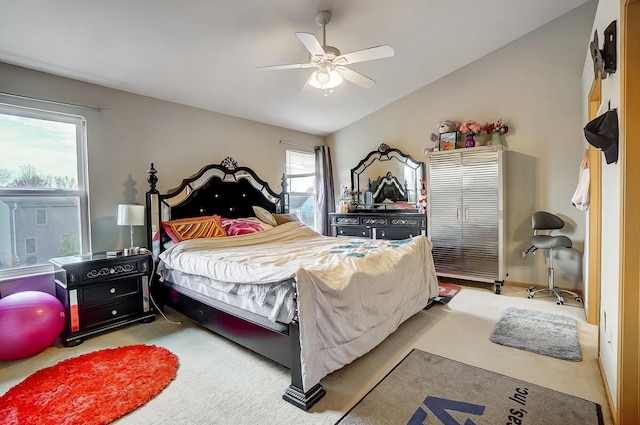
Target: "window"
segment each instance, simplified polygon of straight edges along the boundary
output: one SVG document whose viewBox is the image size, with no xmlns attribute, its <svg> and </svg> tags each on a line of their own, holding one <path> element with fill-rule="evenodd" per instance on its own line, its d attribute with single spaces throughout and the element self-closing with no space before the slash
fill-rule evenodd
<svg viewBox="0 0 640 425">
<path fill-rule="evenodd" d="M 45 209 L 39 209 L 35 211 L 36 215 L 36 224 L 41 225 L 45 225 L 47 224 L 46 215 L 47 210 Z"/>
<path fill-rule="evenodd" d="M 0 103 L 0 148 L 2 152 L 0 159 L 0 278 L 24 275 L 50 268 L 48 260 L 53 257 L 78 254 L 89 250 L 89 227 L 85 164 L 86 124 L 84 117 L 21 107 Z"/>
<path fill-rule="evenodd" d="M 310 227 L 315 228 L 315 220 L 314 216 L 315 208 L 315 155 L 310 153 L 288 150 L 286 152 L 286 166 L 287 188 L 289 195 L 289 208 L 290 212 L 296 214 L 302 222 Z"/>
<path fill-rule="evenodd" d="M 27 238 L 25 241 L 25 253 L 28 254 L 36 254 L 37 252 L 37 242 L 35 238 Z"/>
</svg>

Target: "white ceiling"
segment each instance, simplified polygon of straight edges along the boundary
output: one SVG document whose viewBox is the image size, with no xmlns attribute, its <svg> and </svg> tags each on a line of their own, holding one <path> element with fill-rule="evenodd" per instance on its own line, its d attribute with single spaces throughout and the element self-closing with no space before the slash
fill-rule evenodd
<svg viewBox="0 0 640 425">
<path fill-rule="evenodd" d="M 322 136 L 330 134 L 510 42 L 581 5 L 588 0 L 207 0 L 0 0 L 0 61 L 92 83 Z M 350 65 L 353 69 L 377 81 L 373 88 L 366 90 L 346 82 L 325 98 L 318 89 L 302 89 L 312 69 L 257 71 L 258 66 L 306 62 L 308 54 L 295 32 L 312 32 L 322 43 L 322 28 L 315 23 L 316 11 L 332 10 L 332 20 L 326 27 L 328 43 L 345 53 L 387 43 L 395 49 L 395 57 Z"/>
</svg>

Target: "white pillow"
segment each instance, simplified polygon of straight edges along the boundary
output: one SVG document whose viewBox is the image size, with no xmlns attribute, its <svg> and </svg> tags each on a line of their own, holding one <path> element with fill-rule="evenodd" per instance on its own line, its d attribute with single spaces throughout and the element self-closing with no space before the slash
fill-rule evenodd
<svg viewBox="0 0 640 425">
<path fill-rule="evenodd" d="M 271 212 L 259 206 L 252 206 L 253 210 L 257 218 L 263 222 L 269 225 L 273 226 L 277 226 L 277 225 L 276 221 Z"/>
</svg>

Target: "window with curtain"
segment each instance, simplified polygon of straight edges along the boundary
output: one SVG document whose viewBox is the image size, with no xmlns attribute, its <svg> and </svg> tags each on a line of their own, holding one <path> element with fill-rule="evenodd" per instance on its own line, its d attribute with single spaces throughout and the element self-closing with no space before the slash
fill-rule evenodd
<svg viewBox="0 0 640 425">
<path fill-rule="evenodd" d="M 22 107 L 0 103 L 0 146 L 2 153 L 0 160 L 0 278 L 26 275 L 52 269 L 48 260 L 55 257 L 79 254 L 90 250 L 85 148 L 86 144 L 86 120 L 79 116 Z"/>
<path fill-rule="evenodd" d="M 314 153 L 310 153 L 292 150 L 286 150 L 286 168 L 287 188 L 289 195 L 289 208 L 290 212 L 296 214 L 302 222 L 312 228 L 315 228 L 315 165 L 315 157 Z"/>
</svg>

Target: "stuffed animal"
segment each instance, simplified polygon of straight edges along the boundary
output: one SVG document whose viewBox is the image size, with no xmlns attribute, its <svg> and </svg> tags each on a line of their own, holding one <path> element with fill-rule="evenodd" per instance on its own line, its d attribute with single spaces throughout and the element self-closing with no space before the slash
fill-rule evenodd
<svg viewBox="0 0 640 425">
<path fill-rule="evenodd" d="M 460 123 L 455 121 L 449 120 L 445 120 L 438 123 L 438 134 L 432 132 L 429 139 L 436 144 L 438 143 L 439 139 L 439 134 L 451 132 L 457 132 L 460 127 Z"/>
</svg>

